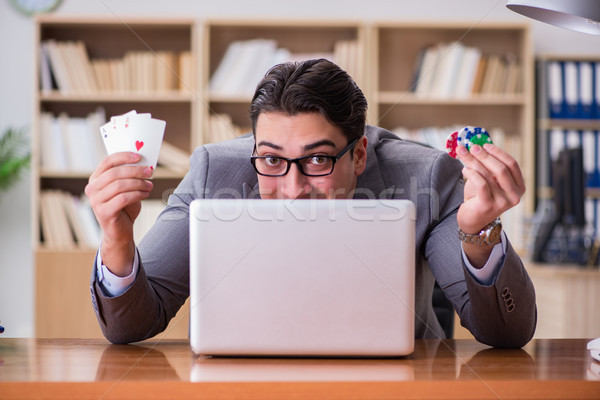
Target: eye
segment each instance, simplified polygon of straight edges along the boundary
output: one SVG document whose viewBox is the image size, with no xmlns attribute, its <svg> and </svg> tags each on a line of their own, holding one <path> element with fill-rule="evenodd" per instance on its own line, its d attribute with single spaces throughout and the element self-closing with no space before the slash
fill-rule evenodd
<svg viewBox="0 0 600 400">
<path fill-rule="evenodd" d="M 309 159 L 309 163 L 315 165 L 321 165 L 327 163 L 328 160 L 329 159 L 325 157 L 320 155 L 314 155 L 316 156 L 313 156 Z"/>
<path fill-rule="evenodd" d="M 280 158 L 276 157 L 268 157 L 264 158 L 265 165 L 272 167 L 280 165 L 282 161 L 281 160 Z"/>
</svg>

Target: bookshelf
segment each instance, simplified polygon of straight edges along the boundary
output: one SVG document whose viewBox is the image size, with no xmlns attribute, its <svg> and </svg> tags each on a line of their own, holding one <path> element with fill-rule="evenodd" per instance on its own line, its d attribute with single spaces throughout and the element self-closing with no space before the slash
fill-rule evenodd
<svg viewBox="0 0 600 400">
<path fill-rule="evenodd" d="M 34 48 L 40 65 L 40 51 L 45 41 L 52 39 L 58 42 L 82 41 L 91 60 L 122 60 L 131 52 L 188 52 L 192 71 L 185 71 L 183 82 L 169 90 L 144 88 L 85 91 L 69 91 L 47 86 L 36 72 L 33 148 L 33 207 L 32 214 L 38 297 L 36 313 L 37 335 L 41 337 L 101 337 L 90 306 L 88 287 L 90 271 L 96 249 L 88 247 L 54 248 L 47 246 L 41 235 L 39 205 L 42 190 L 59 189 L 76 196 L 81 195 L 91 171 L 50 169 L 42 165 L 41 122 L 43 112 L 57 116 L 66 112 L 70 117 L 84 118 L 101 106 L 107 118 L 134 109 L 167 121 L 165 141 L 187 152 L 204 143 L 223 139 L 249 127 L 248 112 L 251 95 L 247 93 L 220 93 L 212 89 L 211 83 L 232 43 L 260 40 L 272 41 L 278 49 L 286 49 L 294 60 L 316 56 L 341 57 L 338 63 L 348 70 L 363 90 L 369 102 L 368 122 L 391 130 L 401 126 L 411 129 L 458 124 L 500 128 L 506 133 L 505 147 L 516 156 L 522 167 L 529 188 L 534 182 L 534 151 L 533 60 L 529 27 L 521 24 L 488 24 L 479 27 L 469 23 L 421 23 L 291 20 L 207 20 L 132 19 L 123 21 L 92 18 L 41 17 L 37 21 Z M 519 63 L 521 83 L 515 93 L 473 93 L 466 96 L 433 96 L 411 91 L 417 62 L 424 49 L 435 44 L 460 41 L 466 45 L 478 48 L 484 56 L 511 57 Z M 177 185 L 184 173 L 160 167 L 155 172 L 153 198 L 159 200 Z M 65 294 L 52 303 L 44 301 L 51 287 L 65 288 Z M 187 338 L 187 323 L 173 322 L 178 327 L 170 332 L 171 337 Z M 524 214 L 533 210 L 533 198 L 531 189 L 524 201 Z M 74 281 L 67 286 L 51 282 L 66 274 L 73 276 Z M 215 131 L 224 127 L 226 136 L 214 135 Z M 75 302 L 84 304 L 85 308 L 73 308 Z M 179 312 L 185 320 L 187 311 L 185 307 Z"/>
<path fill-rule="evenodd" d="M 54 168 L 49 164 L 45 153 L 48 142 L 43 135 L 48 133 L 44 124 L 49 115 L 70 124 L 74 121 L 83 120 L 100 108 L 104 119 L 133 110 L 152 113 L 152 117 L 167 121 L 164 141 L 189 154 L 201 141 L 198 100 L 195 75 L 198 40 L 195 20 L 144 19 L 118 20 L 91 18 L 71 18 L 39 17 L 36 21 L 35 44 L 36 64 L 40 67 L 35 76 L 34 132 L 32 145 L 33 203 L 32 213 L 36 276 L 36 335 L 40 337 L 102 337 L 89 300 L 89 275 L 97 247 L 76 240 L 69 245 L 51 245 L 43 233 L 41 220 L 45 213 L 53 217 L 57 208 L 42 214 L 41 201 L 50 190 L 59 190 L 75 197 L 81 196 L 93 169 L 83 169 L 68 165 L 64 168 Z M 113 86 L 101 85 L 99 75 L 90 83 L 82 71 L 97 62 L 114 63 L 113 71 L 120 71 L 137 84 L 128 86 L 116 85 L 116 77 L 112 77 Z M 151 197 L 157 202 L 178 184 L 185 173 L 160 162 L 154 177 L 155 188 Z M 59 80 L 60 70 L 46 51 L 49 42 L 62 52 L 64 67 L 73 82 Z M 73 42 L 83 44 L 89 63 L 83 64 L 66 50 Z M 51 80 L 41 67 L 45 61 L 53 75 Z M 90 129 L 82 134 L 99 136 L 98 129 Z M 182 326 L 180 336 L 187 336 L 187 326 Z M 65 152 L 78 151 L 64 147 Z"/>
</svg>

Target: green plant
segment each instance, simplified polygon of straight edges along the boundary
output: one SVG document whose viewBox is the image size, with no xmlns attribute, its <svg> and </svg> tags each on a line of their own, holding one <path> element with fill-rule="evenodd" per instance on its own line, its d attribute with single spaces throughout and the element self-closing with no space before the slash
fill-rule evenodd
<svg viewBox="0 0 600 400">
<path fill-rule="evenodd" d="M 2 134 L 0 138 L 0 191 L 6 190 L 12 185 L 17 182 L 23 170 L 29 166 L 31 155 L 29 149 L 29 143 L 25 133 L 25 129 L 20 129 L 8 128 Z"/>
</svg>

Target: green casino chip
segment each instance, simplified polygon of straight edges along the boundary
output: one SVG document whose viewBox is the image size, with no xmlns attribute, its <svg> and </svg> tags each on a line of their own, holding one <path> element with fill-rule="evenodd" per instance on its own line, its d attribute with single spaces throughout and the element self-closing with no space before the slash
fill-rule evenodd
<svg viewBox="0 0 600 400">
<path fill-rule="evenodd" d="M 491 144 L 493 143 L 491 138 L 487 132 L 483 133 L 482 133 L 472 136 L 470 139 L 469 146 L 469 150 L 472 145 L 478 145 L 482 146 L 487 143 Z"/>
</svg>

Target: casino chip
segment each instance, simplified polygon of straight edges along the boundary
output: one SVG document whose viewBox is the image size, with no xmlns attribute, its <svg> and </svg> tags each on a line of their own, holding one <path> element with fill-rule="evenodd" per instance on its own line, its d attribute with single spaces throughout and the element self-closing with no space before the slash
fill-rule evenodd
<svg viewBox="0 0 600 400">
<path fill-rule="evenodd" d="M 478 145 L 482 146 L 487 143 L 493 144 L 491 143 L 493 143 L 489 135 L 484 130 L 484 133 L 481 133 L 474 136 L 470 138 L 469 144 L 468 149 L 469 147 L 469 150 L 472 145 Z"/>
<path fill-rule="evenodd" d="M 456 158 L 457 156 L 456 150 L 457 146 L 457 140 L 458 132 L 453 132 L 453 133 L 449 135 L 446 141 L 446 150 L 449 155 L 453 158 Z"/>
<path fill-rule="evenodd" d="M 446 149 L 448 154 L 453 158 L 457 158 L 456 150 L 458 145 L 464 145 L 469 151 L 472 145 L 479 145 L 481 146 L 487 143 L 493 143 L 489 134 L 484 128 L 468 126 L 457 132 L 455 132 L 448 136 L 446 143 Z"/>
</svg>

